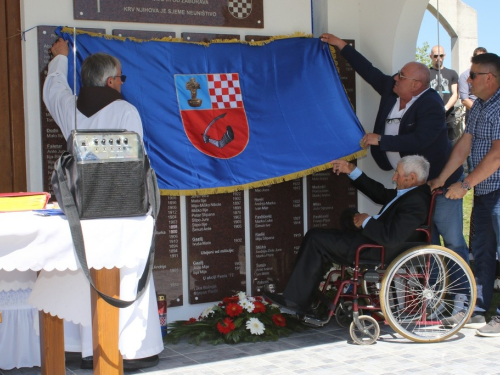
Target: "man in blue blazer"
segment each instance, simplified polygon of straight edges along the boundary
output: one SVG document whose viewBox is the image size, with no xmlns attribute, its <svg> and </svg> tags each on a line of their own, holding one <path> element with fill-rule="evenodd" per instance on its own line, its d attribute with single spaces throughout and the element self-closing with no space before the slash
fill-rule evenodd
<svg viewBox="0 0 500 375">
<path fill-rule="evenodd" d="M 341 50 L 341 54 L 351 65 L 357 73 L 381 95 L 379 108 L 372 133 L 365 134 L 360 142 L 364 148 L 370 146 L 372 155 L 378 166 L 383 170 L 395 169 L 398 161 L 401 157 L 418 154 L 425 157 L 430 163 L 429 181 L 436 178 L 442 171 L 451 153 L 452 146 L 447 135 L 444 104 L 438 93 L 429 87 L 430 75 L 428 67 L 418 62 L 408 62 L 396 75 L 386 75 L 376 68 L 363 56 L 343 40 L 334 35 L 326 33 L 320 36 L 320 40 L 335 46 Z M 437 198 L 435 211 L 432 243 L 440 245 L 439 235 L 443 236 L 444 245 L 453 250 L 468 262 L 469 254 L 463 235 L 463 215 L 462 200 L 451 200 L 442 195 Z M 445 189 L 455 182 L 463 180 L 463 167 L 459 166 L 449 177 L 444 184 Z"/>
</svg>

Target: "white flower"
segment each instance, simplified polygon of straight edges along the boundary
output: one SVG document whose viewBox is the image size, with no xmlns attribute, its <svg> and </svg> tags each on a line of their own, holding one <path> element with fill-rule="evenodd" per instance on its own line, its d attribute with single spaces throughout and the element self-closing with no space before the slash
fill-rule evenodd
<svg viewBox="0 0 500 375">
<path fill-rule="evenodd" d="M 255 307 L 255 305 L 253 303 L 249 302 L 248 303 L 245 308 L 246 308 L 247 312 L 252 313 Z"/>
<path fill-rule="evenodd" d="M 241 306 L 249 312 L 251 313 L 255 307 L 253 303 L 246 299 L 238 302 L 240 306 Z"/>
<path fill-rule="evenodd" d="M 259 319 L 255 318 L 250 318 L 246 323 L 246 329 L 250 330 L 251 334 L 259 335 L 263 334 L 265 330 L 265 326 L 264 325 Z"/>
<path fill-rule="evenodd" d="M 238 295 L 239 300 L 242 301 L 247 299 L 245 292 L 238 292 L 237 297 Z"/>
<path fill-rule="evenodd" d="M 213 309 L 213 307 L 209 307 L 207 308 L 202 312 L 201 317 L 202 318 L 206 318 L 215 313 Z"/>
</svg>

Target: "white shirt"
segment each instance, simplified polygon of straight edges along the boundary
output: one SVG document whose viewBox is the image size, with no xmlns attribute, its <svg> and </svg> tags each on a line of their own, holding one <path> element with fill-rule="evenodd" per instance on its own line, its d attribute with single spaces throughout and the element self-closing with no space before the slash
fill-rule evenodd
<svg viewBox="0 0 500 375">
<path fill-rule="evenodd" d="M 43 89 L 43 99 L 46 106 L 50 113 L 61 130 L 66 140 L 75 128 L 75 98 L 67 82 L 68 66 L 68 60 L 66 56 L 62 55 L 57 55 L 49 64 L 48 74 L 45 81 Z M 99 111 L 92 116 L 87 117 L 77 110 L 77 129 L 124 129 L 138 133 L 143 138 L 143 131 L 141 119 L 137 110 L 133 105 L 124 100 L 116 100 Z"/>
<path fill-rule="evenodd" d="M 411 106 L 427 89 L 423 91 L 423 92 L 416 96 L 413 96 L 403 109 L 400 109 L 400 97 L 398 97 L 394 106 L 386 119 L 402 119 L 405 113 Z M 385 130 L 383 135 L 398 135 L 399 133 L 400 121 L 394 121 L 389 123 L 386 122 Z M 401 159 L 400 152 L 388 151 L 387 150 L 386 154 L 391 165 L 394 170 L 397 168 L 397 164 Z"/>
</svg>

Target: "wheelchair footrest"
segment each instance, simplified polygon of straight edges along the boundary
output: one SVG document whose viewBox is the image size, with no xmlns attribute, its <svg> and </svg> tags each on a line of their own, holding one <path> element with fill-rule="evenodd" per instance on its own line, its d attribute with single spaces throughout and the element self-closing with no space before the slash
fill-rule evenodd
<svg viewBox="0 0 500 375">
<path fill-rule="evenodd" d="M 313 326 L 320 327 L 325 325 L 330 321 L 331 315 L 330 315 L 325 319 L 324 320 L 313 317 L 312 316 L 304 315 L 301 319 L 301 320 L 304 324 Z"/>
</svg>

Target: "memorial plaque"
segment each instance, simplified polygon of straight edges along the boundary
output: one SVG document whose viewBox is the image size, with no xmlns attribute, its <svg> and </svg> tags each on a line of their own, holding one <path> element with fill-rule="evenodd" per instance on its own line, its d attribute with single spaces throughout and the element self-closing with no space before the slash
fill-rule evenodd
<svg viewBox="0 0 500 375">
<path fill-rule="evenodd" d="M 221 34 L 201 33 L 193 33 L 185 32 L 180 34 L 184 41 L 195 42 L 201 42 L 208 43 L 214 40 L 233 40 L 235 39 L 240 40 L 240 36 L 236 34 Z"/>
<path fill-rule="evenodd" d="M 152 39 L 175 38 L 175 32 L 148 31 L 142 30 L 135 30 L 117 29 L 112 30 L 112 35 L 122 37 L 130 37 L 139 39 L 148 40 Z"/>
<path fill-rule="evenodd" d="M 233 295 L 235 291 L 246 291 L 246 270 L 244 216 L 244 193 L 240 191 L 235 193 L 186 197 L 187 205 L 187 246 L 189 266 L 189 303 L 194 304 L 218 301 L 227 296 Z"/>
<path fill-rule="evenodd" d="M 341 54 L 339 49 L 334 46 L 336 58 L 339 74 L 340 79 L 346 91 L 348 97 L 353 107 L 354 111 L 356 111 L 356 106 L 355 83 L 355 72 L 351 65 L 349 64 Z M 355 45 L 355 40 L 345 39 L 345 41 L 354 47 Z"/>
<path fill-rule="evenodd" d="M 166 295 L 168 307 L 183 306 L 183 297 L 181 243 L 180 198 L 175 196 L 161 196 L 161 208 L 156 225 L 155 252 L 155 257 L 153 274 L 157 293 Z"/>
<path fill-rule="evenodd" d="M 249 42 L 253 42 L 264 41 L 268 40 L 272 38 L 271 36 L 257 35 L 246 35 L 245 37 L 245 41 Z"/>
<path fill-rule="evenodd" d="M 52 194 L 52 200 L 54 200 L 55 196 L 50 182 L 55 162 L 63 152 L 67 150 L 66 141 L 62 133 L 47 109 L 43 101 L 42 92 L 45 79 L 48 73 L 48 67 L 51 57 L 50 49 L 55 40 L 59 37 L 54 32 L 57 26 L 40 26 L 37 28 L 38 44 L 38 62 L 39 72 L 41 112 L 41 130 L 42 152 L 42 162 L 43 190 Z"/>
<path fill-rule="evenodd" d="M 339 218 L 342 211 L 348 208 L 357 208 L 357 190 L 352 184 L 348 176 L 344 175 L 337 176 L 331 169 L 308 176 L 308 228 L 316 227 L 331 228 L 340 228 Z"/>
<path fill-rule="evenodd" d="M 274 284 L 277 292 L 282 292 L 287 282 L 295 261 L 303 235 L 303 195 L 302 178 L 291 181 L 250 190 L 250 210 L 251 234 L 250 241 L 252 262 L 251 266 L 252 278 L 252 294 L 257 295 L 262 293 L 265 284 Z"/>
<path fill-rule="evenodd" d="M 48 67 L 51 57 L 50 49 L 54 41 L 59 38 L 54 32 L 57 26 L 37 26 L 38 52 L 38 59 L 40 91 L 41 129 L 42 155 L 43 190 L 52 194 L 51 200 L 55 200 L 55 196 L 51 184 L 51 178 L 55 162 L 59 157 L 67 148 L 67 144 L 62 133 L 44 104 L 42 95 L 43 87 L 48 71 Z M 83 29 L 95 32 L 104 33 L 105 29 Z"/>
<path fill-rule="evenodd" d="M 123 0 L 119 1 L 113 0 L 73 0 L 74 6 L 74 20 L 93 20 L 148 23 L 175 24 L 230 27 L 241 28 L 264 28 L 263 0 L 239 0 L 235 1 L 221 0 Z"/>
<path fill-rule="evenodd" d="M 331 228 L 332 227 L 339 228 L 339 222 L 340 214 L 345 208 L 357 208 L 357 191 L 353 186 L 350 179 L 345 175 L 336 176 L 331 169 L 308 176 L 308 228 L 317 227 Z M 342 56 L 337 47 L 334 46 L 339 76 L 354 109 L 355 110 L 356 97 L 355 92 L 355 71 L 351 66 Z M 348 43 L 354 46 L 354 40 L 344 40 Z"/>
</svg>

